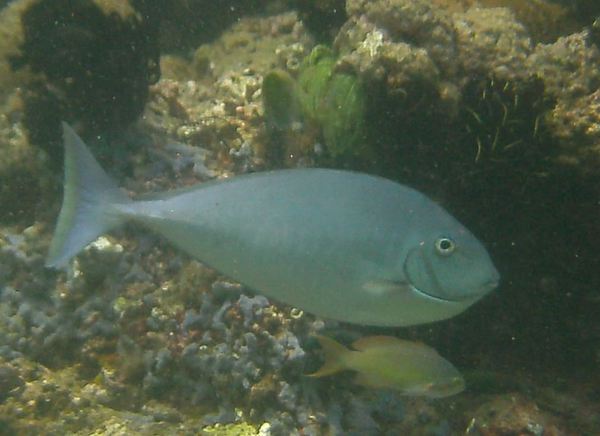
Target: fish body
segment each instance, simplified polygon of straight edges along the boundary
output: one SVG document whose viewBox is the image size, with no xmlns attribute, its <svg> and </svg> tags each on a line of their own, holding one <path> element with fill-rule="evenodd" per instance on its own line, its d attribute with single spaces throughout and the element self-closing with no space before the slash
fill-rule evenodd
<svg viewBox="0 0 600 436">
<path fill-rule="evenodd" d="M 47 261 L 49 267 L 62 267 L 90 241 L 126 220 L 133 220 L 162 235 L 181 250 L 260 293 L 317 315 L 358 324 L 389 326 L 413 325 L 449 318 L 463 311 L 496 286 L 500 278 L 485 249 L 473 235 L 440 207 L 415 190 L 382 178 L 355 172 L 324 169 L 295 169 L 256 173 L 200 184 L 187 189 L 164 193 L 151 200 L 133 201 L 123 194 L 104 172 L 75 132 L 64 123 L 65 163 L 65 192 L 61 211 Z"/>
<path fill-rule="evenodd" d="M 424 344 L 400 339 L 388 336 L 374 336 L 362 338 L 352 344 L 353 350 L 347 348 L 330 338 L 322 336 L 316 336 L 325 354 L 325 362 L 321 369 L 309 376 L 318 377 L 334 374 L 343 370 L 356 371 L 355 383 L 372 388 L 384 388 L 397 390 L 407 395 L 440 398 L 456 394 L 464 390 L 465 384 L 463 377 L 451 363 L 439 355 L 436 350 Z"/>
</svg>

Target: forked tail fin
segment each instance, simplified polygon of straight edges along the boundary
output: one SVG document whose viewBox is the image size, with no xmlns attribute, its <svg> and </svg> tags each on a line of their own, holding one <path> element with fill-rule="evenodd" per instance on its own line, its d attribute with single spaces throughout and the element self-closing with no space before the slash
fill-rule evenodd
<svg viewBox="0 0 600 436">
<path fill-rule="evenodd" d="M 345 357 L 351 351 L 331 338 L 319 335 L 315 335 L 316 338 L 321 346 L 325 361 L 321 368 L 315 372 L 306 375 L 312 377 L 320 377 L 330 375 L 346 369 L 351 369 L 346 366 Z"/>
<path fill-rule="evenodd" d="M 46 266 L 56 268 L 64 267 L 72 257 L 99 236 L 120 223 L 122 219 L 114 205 L 132 202 L 119 188 L 100 166 L 81 139 L 70 126 L 62 122 L 65 154 L 63 202 L 54 234 L 46 261 Z"/>
</svg>

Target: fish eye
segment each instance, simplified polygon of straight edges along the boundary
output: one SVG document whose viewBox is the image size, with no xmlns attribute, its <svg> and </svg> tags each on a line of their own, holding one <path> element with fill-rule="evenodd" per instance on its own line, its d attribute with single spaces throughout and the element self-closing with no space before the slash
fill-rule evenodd
<svg viewBox="0 0 600 436">
<path fill-rule="evenodd" d="M 447 237 L 439 237 L 435 242 L 435 249 L 438 254 L 443 256 L 447 256 L 453 253 L 456 247 L 456 245 L 453 240 Z"/>
</svg>

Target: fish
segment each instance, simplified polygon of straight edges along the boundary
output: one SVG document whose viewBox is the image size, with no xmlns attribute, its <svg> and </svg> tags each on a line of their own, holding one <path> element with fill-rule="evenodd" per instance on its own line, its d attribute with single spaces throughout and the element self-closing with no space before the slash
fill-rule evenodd
<svg viewBox="0 0 600 436">
<path fill-rule="evenodd" d="M 181 189 L 161 193 L 151 198 L 133 200 L 105 173 L 81 139 L 67 124 L 63 122 L 63 136 L 65 152 L 63 201 L 45 265 L 57 269 L 66 268 L 69 260 L 99 236 L 129 220 L 161 235 L 180 250 L 257 293 L 321 317 L 362 325 L 385 326 L 407 326 L 443 320 L 458 315 L 497 286 L 499 275 L 483 245 L 462 225 L 438 205 L 417 191 L 388 179 L 352 171 L 316 168 L 272 170 L 205 182 Z"/>
<path fill-rule="evenodd" d="M 354 383 L 367 387 L 379 389 L 383 388 L 396 390 L 407 396 L 421 396 L 431 398 L 442 398 L 461 393 L 465 388 L 465 382 L 461 374 L 450 362 L 439 355 L 436 350 L 422 343 L 405 340 L 390 336 L 371 336 L 360 338 L 352 344 L 352 349 L 347 348 L 329 337 L 316 335 L 325 357 L 325 362 L 321 368 L 308 376 L 313 377 L 321 377 L 331 375 L 344 370 L 350 370 L 356 372 Z"/>
</svg>

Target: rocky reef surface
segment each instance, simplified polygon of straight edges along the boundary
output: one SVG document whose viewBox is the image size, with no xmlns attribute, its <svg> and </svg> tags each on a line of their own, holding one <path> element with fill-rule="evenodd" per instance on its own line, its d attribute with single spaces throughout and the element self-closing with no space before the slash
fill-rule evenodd
<svg viewBox="0 0 600 436">
<path fill-rule="evenodd" d="M 60 201 L 61 176 L 55 149 L 39 146 L 27 128 L 27 87 L 35 83 L 75 105 L 42 70 L 12 68 L 9 59 L 20 54 L 26 39 L 19 19 L 36 1 L 13 1 L 0 14 L 2 34 L 0 92 L 0 306 L 0 434 L 298 434 L 531 435 L 596 434 L 600 429 L 598 365 L 600 336 L 597 320 L 600 259 L 594 242 L 600 240 L 599 212 L 600 118 L 598 104 L 600 81 L 599 30 L 591 23 L 564 18 L 554 23 L 553 37 L 539 35 L 508 2 L 470 2 L 431 0 L 347 0 L 344 12 L 331 12 L 343 2 L 331 2 L 327 33 L 311 31 L 321 7 L 301 2 L 260 2 L 183 56 L 168 40 L 160 57 L 161 77 L 133 90 L 146 102 L 127 113 L 134 120 L 102 134 L 90 127 L 86 138 L 105 167 L 132 193 L 140 194 L 281 166 L 333 165 L 375 172 L 419 188 L 448 207 L 487 244 L 504 278 L 502 288 L 459 318 L 437 325 L 383 332 L 428 342 L 459 367 L 467 379 L 467 392 L 438 402 L 405 398 L 395 393 L 368 390 L 354 385 L 349 375 L 317 380 L 303 376 L 318 366 L 320 356 L 311 334 L 330 331 L 347 340 L 380 331 L 320 319 L 255 294 L 180 253 L 156 236 L 130 225 L 97 239 L 63 272 L 48 271 L 43 264 Z M 362 162 L 346 158 L 353 153 L 328 151 L 328 117 L 292 125 L 290 135 L 273 134 L 265 119 L 262 78 L 274 70 L 285 71 L 295 81 L 317 41 L 329 43 L 336 58 L 327 74 L 352 75 L 369 93 L 357 114 L 365 114 L 365 141 L 360 144 Z M 203 1 L 174 2 L 163 29 L 145 36 L 157 39 L 187 7 L 202 8 Z M 132 2 L 126 14 L 153 10 L 147 2 Z M 68 121 L 85 127 L 90 118 L 71 110 Z M 91 2 L 114 14 L 110 2 Z M 160 40 L 145 42 L 159 48 Z"/>
</svg>

